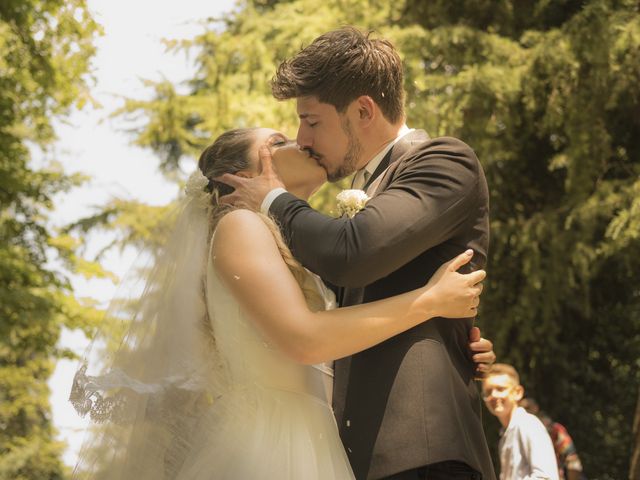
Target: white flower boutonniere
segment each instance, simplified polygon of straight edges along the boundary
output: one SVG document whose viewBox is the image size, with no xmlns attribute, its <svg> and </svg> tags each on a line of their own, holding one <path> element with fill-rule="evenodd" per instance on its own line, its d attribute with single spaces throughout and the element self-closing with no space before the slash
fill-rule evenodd
<svg viewBox="0 0 640 480">
<path fill-rule="evenodd" d="M 345 214 L 349 216 L 349 218 L 353 218 L 356 213 L 364 208 L 366 203 L 370 198 L 363 190 L 355 189 L 349 189 L 341 191 L 336 197 L 338 212 L 340 216 Z"/>
</svg>

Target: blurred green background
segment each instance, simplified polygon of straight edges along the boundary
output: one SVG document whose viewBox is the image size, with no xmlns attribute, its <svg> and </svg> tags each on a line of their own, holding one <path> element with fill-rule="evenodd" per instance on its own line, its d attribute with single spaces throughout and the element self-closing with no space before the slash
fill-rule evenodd
<svg viewBox="0 0 640 480">
<path fill-rule="evenodd" d="M 208 19 L 205 32 L 192 38 L 167 40 L 169 51 L 184 51 L 196 58 L 197 70 L 185 90 L 168 81 L 146 82 L 153 99 L 129 99 L 116 114 L 128 120 L 135 143 L 156 153 L 158 169 L 171 181 L 182 182 L 200 151 L 224 130 L 241 126 L 266 125 L 296 135 L 295 105 L 272 99 L 268 85 L 278 63 L 326 31 L 349 23 L 390 39 L 400 51 L 405 66 L 408 126 L 426 129 L 431 136 L 456 136 L 472 146 L 483 164 L 491 192 L 491 245 L 486 286 L 478 322 L 485 336 L 493 340 L 499 361 L 515 364 L 526 390 L 551 417 L 565 425 L 573 437 L 589 479 L 640 479 L 640 9 L 638 1 L 552 0 L 243 0 L 222 17 Z M 92 228 L 115 232 L 112 247 L 128 244 L 156 247 L 162 240 L 166 208 L 117 198 L 66 228 L 52 228 L 48 221 L 55 196 L 87 181 L 80 174 L 69 175 L 56 163 L 41 168 L 32 165 L 30 144 L 45 147 L 55 141 L 54 121 L 91 102 L 91 60 L 102 28 L 92 17 L 84 0 L 1 0 L 0 15 L 0 479 L 66 479 L 70 473 L 61 460 L 64 445 L 54 437 L 46 382 L 58 359 L 74 355 L 57 344 L 62 328 L 81 329 L 90 336 L 103 317 L 100 309 L 75 297 L 68 273 L 108 277 L 98 257 L 84 258 L 83 241 Z M 315 196 L 313 205 L 330 213 L 340 185 L 330 185 Z M 498 422 L 485 411 L 486 433 L 495 453 Z M 64 269 L 51 262 L 52 256 L 63 262 Z"/>
</svg>

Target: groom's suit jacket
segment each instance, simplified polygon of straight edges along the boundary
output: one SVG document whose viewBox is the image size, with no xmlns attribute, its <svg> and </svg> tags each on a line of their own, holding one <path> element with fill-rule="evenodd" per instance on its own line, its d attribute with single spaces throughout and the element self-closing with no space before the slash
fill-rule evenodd
<svg viewBox="0 0 640 480">
<path fill-rule="evenodd" d="M 278 221 L 295 256 L 309 269 L 336 287 L 340 305 L 345 306 L 374 301 L 423 286 L 440 265 L 470 247 L 475 252 L 470 269 L 485 266 L 489 237 L 489 212 L 487 184 L 480 164 L 474 152 L 460 140 L 447 137 L 432 139 L 420 130 L 407 134 L 393 146 L 369 181 L 373 182 L 382 174 L 375 193 L 365 208 L 352 218 L 334 219 L 318 213 L 305 202 L 287 193 L 281 195 L 271 204 L 270 213 Z M 468 336 L 473 320 L 435 318 L 372 348 L 335 362 L 334 409 L 341 437 L 357 479 L 377 479 L 410 469 L 443 461 L 458 460 L 481 472 L 485 480 L 495 478 L 481 422 L 481 404 L 468 348 Z"/>
</svg>

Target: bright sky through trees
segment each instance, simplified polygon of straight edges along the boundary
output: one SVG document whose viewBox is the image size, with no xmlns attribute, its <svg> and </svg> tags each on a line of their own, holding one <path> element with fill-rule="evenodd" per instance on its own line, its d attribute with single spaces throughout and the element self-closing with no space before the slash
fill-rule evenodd
<svg viewBox="0 0 640 480">
<path fill-rule="evenodd" d="M 96 82 L 91 92 L 101 108 L 87 108 L 83 111 L 73 113 L 68 122 L 57 125 L 58 141 L 50 154 L 62 162 L 66 172 L 81 172 L 93 177 L 89 183 L 58 198 L 52 218 L 56 225 L 68 223 L 92 212 L 93 207 L 101 205 L 114 196 L 136 199 L 155 205 L 163 205 L 176 196 L 176 186 L 162 177 L 157 168 L 158 161 L 151 151 L 131 145 L 132 137 L 124 130 L 128 127 L 122 118 L 109 118 L 110 114 L 122 105 L 121 97 L 144 98 L 148 96 L 141 79 L 159 80 L 164 77 L 175 83 L 192 76 L 194 70 L 189 60 L 183 55 L 166 54 L 161 38 L 190 38 L 204 29 L 197 21 L 232 9 L 233 0 L 183 0 L 179 2 L 158 2 L 151 0 L 138 0 L 134 2 L 89 0 L 89 7 L 96 21 L 104 27 L 104 34 L 97 42 L 97 52 L 93 63 Z M 54 422 L 59 432 L 59 437 L 69 443 L 64 459 L 67 464 L 73 464 L 82 438 L 82 423 L 67 400 L 76 363 L 61 359 L 50 382 Z M 77 297 L 94 297 L 104 306 L 115 292 L 112 283 L 104 279 L 85 280 L 81 277 L 74 277 L 73 282 Z M 118 275 L 124 274 L 131 262 L 132 256 L 115 251 L 105 257 L 104 266 Z M 61 342 L 81 354 L 87 342 L 81 334 L 64 331 Z M 104 236 L 93 234 L 88 253 L 96 251 L 107 241 Z"/>
</svg>

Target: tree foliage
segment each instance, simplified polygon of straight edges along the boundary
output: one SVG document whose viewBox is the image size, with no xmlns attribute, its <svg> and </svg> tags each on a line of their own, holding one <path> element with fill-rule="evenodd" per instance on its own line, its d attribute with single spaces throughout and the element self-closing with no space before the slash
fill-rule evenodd
<svg viewBox="0 0 640 480">
<path fill-rule="evenodd" d="M 33 166 L 30 153 L 33 146 L 44 148 L 55 138 L 51 118 L 63 116 L 73 104 L 80 107 L 89 99 L 86 79 L 95 36 L 99 29 L 89 15 L 84 0 L 4 0 L 0 4 L 0 199 L 0 367 L 0 479 L 25 480 L 64 478 L 64 470 L 60 458 L 63 445 L 53 440 L 47 381 L 53 371 L 54 359 L 69 355 L 56 347 L 62 325 L 85 326 L 93 319 L 91 309 L 75 300 L 65 277 L 48 263 L 54 255 L 66 258 L 72 268 L 83 268 L 74 253 L 74 244 L 59 238 L 47 227 L 47 213 L 52 207 L 52 198 L 56 193 L 66 191 L 83 180 L 78 176 L 68 176 L 54 163 L 42 168 Z"/>
<path fill-rule="evenodd" d="M 521 2 L 516 0 L 370 0 L 246 0 L 231 14 L 213 21 L 197 38 L 168 42 L 170 48 L 187 50 L 196 56 L 198 68 L 186 95 L 167 82 L 150 84 L 156 95 L 152 101 L 129 100 L 124 110 L 136 123 L 136 143 L 154 149 L 160 156 L 160 168 L 167 172 L 178 170 L 181 157 L 194 157 L 222 131 L 239 126 L 264 125 L 295 133 L 294 105 L 273 101 L 268 84 L 278 64 L 323 32 L 348 23 L 375 31 L 392 40 L 401 52 L 406 72 L 408 125 L 425 128 L 432 136 L 454 135 L 473 146 L 485 168 L 491 192 L 491 245 L 489 269 L 480 322 L 502 361 L 513 363 L 520 371 L 525 387 L 554 418 L 567 426 L 575 440 L 590 478 L 620 479 L 628 476 L 632 442 L 631 427 L 640 384 L 640 196 L 640 18 L 637 1 L 574 0 Z M 330 210 L 331 189 L 316 197 L 316 206 Z M 497 423 L 488 418 L 489 443 L 497 444 Z"/>
</svg>

